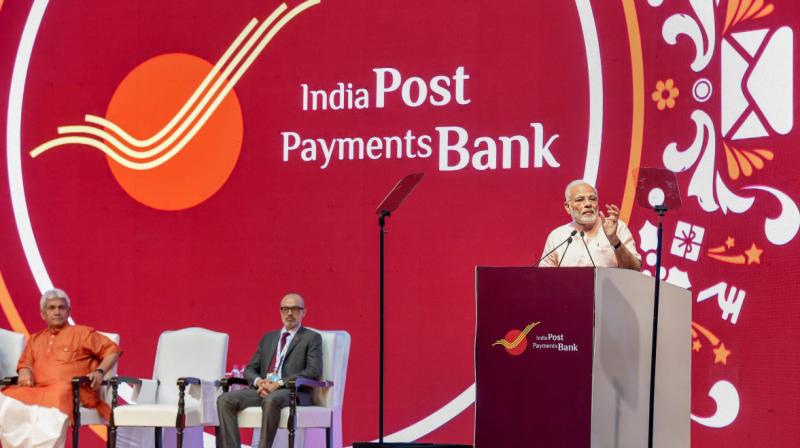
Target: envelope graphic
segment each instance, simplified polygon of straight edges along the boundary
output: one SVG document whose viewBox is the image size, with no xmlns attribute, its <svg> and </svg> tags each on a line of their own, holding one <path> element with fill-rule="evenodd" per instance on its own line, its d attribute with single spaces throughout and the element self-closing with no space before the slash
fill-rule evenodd
<svg viewBox="0 0 800 448">
<path fill-rule="evenodd" d="M 793 128 L 793 32 L 791 28 L 784 26 L 770 33 L 771 30 L 765 29 L 734 33 L 721 40 L 721 129 L 723 137 L 734 140 L 771 136 L 776 134 L 787 135 Z"/>
</svg>

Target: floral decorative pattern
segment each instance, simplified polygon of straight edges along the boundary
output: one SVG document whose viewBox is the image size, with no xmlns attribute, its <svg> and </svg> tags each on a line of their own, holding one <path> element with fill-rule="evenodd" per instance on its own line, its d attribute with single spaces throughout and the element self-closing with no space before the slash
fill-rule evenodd
<svg viewBox="0 0 800 448">
<path fill-rule="evenodd" d="M 660 111 L 665 109 L 665 107 L 670 109 L 674 108 L 676 103 L 675 100 L 679 95 L 679 90 L 675 85 L 673 79 L 669 78 L 664 81 L 659 80 L 656 84 L 655 91 L 652 92 L 651 97 L 653 101 L 657 103 L 657 107 Z"/>
</svg>

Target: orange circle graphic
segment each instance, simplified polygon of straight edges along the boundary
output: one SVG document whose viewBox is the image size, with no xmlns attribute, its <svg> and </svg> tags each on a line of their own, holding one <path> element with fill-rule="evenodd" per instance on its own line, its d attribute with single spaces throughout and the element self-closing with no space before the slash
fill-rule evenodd
<svg viewBox="0 0 800 448">
<path fill-rule="evenodd" d="M 526 350 L 528 343 L 527 337 L 523 337 L 522 341 L 514 348 L 506 348 L 506 350 L 510 355 L 517 356 L 521 354 Z M 518 336 L 522 333 L 521 331 L 516 329 L 512 329 L 505 335 L 504 339 L 507 341 L 515 341 Z"/>
<path fill-rule="evenodd" d="M 213 101 L 213 97 L 192 120 L 187 112 L 180 122 L 188 121 L 188 127 L 180 132 L 178 126 L 150 146 L 135 149 L 139 151 L 149 150 L 164 142 L 174 133 L 178 136 L 168 148 L 175 147 L 195 124 L 201 124 L 197 132 L 179 152 L 161 165 L 143 170 L 129 169 L 106 156 L 112 173 L 122 188 L 134 199 L 150 207 L 161 210 L 183 210 L 202 203 L 218 191 L 231 175 L 240 154 L 243 137 L 243 121 L 239 100 L 232 88 L 204 124 L 199 120 Z M 212 64 L 196 56 L 180 53 L 170 53 L 151 58 L 133 69 L 118 86 L 109 103 L 106 119 L 116 124 L 133 138 L 144 140 L 156 135 L 184 106 L 212 69 Z M 159 154 L 139 161 L 147 162 L 157 159 L 170 149 L 166 149 Z"/>
</svg>

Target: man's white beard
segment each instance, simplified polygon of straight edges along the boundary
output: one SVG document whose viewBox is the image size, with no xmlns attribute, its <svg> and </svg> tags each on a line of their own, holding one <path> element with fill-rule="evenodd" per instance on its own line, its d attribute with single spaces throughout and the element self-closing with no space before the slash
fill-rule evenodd
<svg viewBox="0 0 800 448">
<path fill-rule="evenodd" d="M 571 213 L 573 219 L 577 224 L 584 225 L 592 225 L 597 221 L 598 215 L 596 211 L 590 215 L 584 215 L 573 210 Z"/>
</svg>

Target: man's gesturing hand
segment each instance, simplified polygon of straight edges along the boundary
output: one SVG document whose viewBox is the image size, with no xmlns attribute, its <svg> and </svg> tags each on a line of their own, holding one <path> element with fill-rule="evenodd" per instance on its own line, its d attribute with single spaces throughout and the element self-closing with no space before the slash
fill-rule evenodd
<svg viewBox="0 0 800 448">
<path fill-rule="evenodd" d="M 619 240 L 617 233 L 618 223 L 620 211 L 618 207 L 613 204 L 610 205 L 606 204 L 606 215 L 601 210 L 599 214 L 604 232 L 606 235 L 609 242 L 614 246 L 618 244 Z"/>
</svg>

